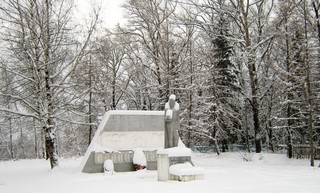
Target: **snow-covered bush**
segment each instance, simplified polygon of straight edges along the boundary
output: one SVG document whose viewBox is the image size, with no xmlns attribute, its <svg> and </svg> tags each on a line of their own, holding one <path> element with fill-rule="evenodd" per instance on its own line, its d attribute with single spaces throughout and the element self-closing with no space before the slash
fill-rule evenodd
<svg viewBox="0 0 320 193">
<path fill-rule="evenodd" d="M 145 155 L 141 149 L 136 149 L 134 152 L 133 159 L 133 163 L 136 170 L 141 170 L 146 168 L 147 167 L 147 163 Z"/>
<path fill-rule="evenodd" d="M 104 174 L 109 174 L 113 175 L 114 169 L 114 165 L 112 160 L 109 159 L 105 161 L 104 164 Z"/>
<path fill-rule="evenodd" d="M 243 161 L 249 162 L 253 161 L 253 159 L 254 155 L 251 153 L 243 153 L 239 152 L 240 156 L 241 157 Z"/>
</svg>

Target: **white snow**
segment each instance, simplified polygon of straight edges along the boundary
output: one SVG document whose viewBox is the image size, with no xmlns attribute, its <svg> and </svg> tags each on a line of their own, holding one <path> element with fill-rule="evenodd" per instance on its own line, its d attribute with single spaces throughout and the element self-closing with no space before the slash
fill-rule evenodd
<svg viewBox="0 0 320 193">
<path fill-rule="evenodd" d="M 169 173 L 173 175 L 179 176 L 188 175 L 197 175 L 204 174 L 204 169 L 199 167 L 195 167 L 190 164 L 192 163 L 187 162 L 186 163 L 176 164 L 169 167 Z"/>
<path fill-rule="evenodd" d="M 110 153 L 114 152 L 118 152 L 118 150 L 110 149 L 112 148 L 107 148 L 98 144 L 96 144 L 92 150 L 96 152 L 102 152 L 102 153 L 106 152 Z"/>
<path fill-rule="evenodd" d="M 107 173 L 109 173 L 107 172 L 113 173 L 114 169 L 114 165 L 112 160 L 109 159 L 105 161 L 104 164 L 104 172 Z"/>
<path fill-rule="evenodd" d="M 157 151 L 157 154 L 168 154 L 168 157 L 178 157 L 191 156 L 191 149 L 184 147 L 172 147 L 174 148 L 160 149 Z"/>
<path fill-rule="evenodd" d="M 49 162 L 45 160 L 36 160 L 4 161 L 0 162 L 0 193 L 86 193 L 90 192 L 97 193 L 114 192 L 129 193 L 148 193 L 146 192 L 159 193 L 167 192 L 174 193 L 192 193 L 196 192 L 203 193 L 288 193 L 320 193 L 320 168 L 316 167 L 310 167 L 308 159 L 296 160 L 298 159 L 288 159 L 285 154 L 264 154 L 260 155 L 254 154 L 252 161 L 248 162 L 243 161 L 239 153 L 222 153 L 219 157 L 215 154 L 208 154 L 192 153 L 192 160 L 196 167 L 202 167 L 205 171 L 205 176 L 204 180 L 185 182 L 172 181 L 162 182 L 157 181 L 157 171 L 145 171 L 121 173 L 116 173 L 113 175 L 104 175 L 103 173 L 89 174 L 81 173 L 77 170 L 82 158 L 63 160 L 60 161 L 60 168 L 50 170 Z M 317 159 L 316 166 L 320 163 Z"/>
<path fill-rule="evenodd" d="M 133 163 L 139 165 L 143 166 L 147 166 L 147 163 L 146 158 L 142 150 L 140 149 L 135 149 L 134 152 L 133 159 Z"/>
<path fill-rule="evenodd" d="M 176 96 L 173 94 L 172 93 L 169 97 L 169 100 L 173 100 L 175 101 L 176 100 Z M 173 110 L 179 110 L 179 105 L 176 101 L 175 104 L 173 108 Z M 169 102 L 169 101 L 165 104 L 165 109 L 170 109 Z"/>
<path fill-rule="evenodd" d="M 107 112 L 111 114 L 109 115 L 164 115 L 164 111 L 151 111 L 135 110 L 112 110 Z"/>
<path fill-rule="evenodd" d="M 165 113 L 165 118 L 170 120 L 171 118 L 172 120 L 173 113 L 171 109 L 167 109 Z"/>
<path fill-rule="evenodd" d="M 169 96 L 169 100 L 176 100 L 176 95 L 172 94 Z"/>
<path fill-rule="evenodd" d="M 173 108 L 173 110 L 179 110 L 180 106 L 177 102 L 176 102 Z M 169 103 L 168 101 L 165 105 L 165 109 L 170 109 Z"/>
</svg>

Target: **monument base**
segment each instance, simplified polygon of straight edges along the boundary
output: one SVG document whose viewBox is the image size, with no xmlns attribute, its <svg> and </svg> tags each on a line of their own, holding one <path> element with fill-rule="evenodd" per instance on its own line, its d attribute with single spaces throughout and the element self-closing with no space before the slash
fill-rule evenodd
<svg viewBox="0 0 320 193">
<path fill-rule="evenodd" d="M 160 150 L 157 151 L 157 163 L 158 177 L 158 181 L 166 181 L 170 180 L 185 181 L 197 180 L 204 179 L 204 173 L 202 168 L 193 167 L 193 164 L 191 160 L 191 151 L 189 148 L 181 147 L 174 147 L 176 148 L 171 148 Z M 174 168 L 171 171 L 170 168 Z"/>
<path fill-rule="evenodd" d="M 129 150 L 128 151 L 106 152 L 91 152 L 91 153 L 84 168 L 82 172 L 87 173 L 100 173 L 104 172 L 103 165 L 106 160 L 112 160 L 112 161 L 114 165 L 114 171 L 117 172 L 122 172 L 135 171 L 135 168 L 133 162 L 133 151 Z M 157 168 L 156 151 L 143 151 L 146 157 L 147 161 L 147 170 L 157 170 Z"/>
<path fill-rule="evenodd" d="M 169 167 L 170 180 L 182 181 L 187 182 L 185 181 L 199 180 L 203 180 L 204 178 L 204 170 L 203 168 L 195 167 L 188 162 L 181 164 L 176 164 Z"/>
<path fill-rule="evenodd" d="M 170 180 L 178 181 L 182 182 L 186 182 L 196 180 L 204 180 L 204 174 L 201 174 L 197 175 L 181 175 L 183 176 L 175 175 L 170 175 Z"/>
</svg>

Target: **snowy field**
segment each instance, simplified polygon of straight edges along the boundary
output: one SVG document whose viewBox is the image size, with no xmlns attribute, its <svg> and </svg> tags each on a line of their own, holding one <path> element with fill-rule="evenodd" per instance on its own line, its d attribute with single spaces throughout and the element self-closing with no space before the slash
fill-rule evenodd
<svg viewBox="0 0 320 193">
<path fill-rule="evenodd" d="M 0 193 L 104 193 L 108 192 L 135 193 L 229 193 L 313 193 L 320 193 L 320 168 L 316 167 L 315 168 L 309 167 L 309 160 L 287 159 L 285 154 L 254 154 L 251 162 L 247 162 L 243 161 L 239 153 L 225 153 L 219 156 L 215 154 L 207 154 L 193 153 L 193 161 L 197 167 L 201 167 L 205 169 L 205 180 L 186 182 L 169 181 L 167 182 L 157 182 L 157 171 L 145 171 L 122 173 L 117 173 L 111 176 L 100 174 L 85 174 L 78 171 L 81 159 L 60 160 L 60 168 L 51 171 L 49 168 L 49 162 L 44 160 L 28 160 L 0 162 Z M 316 161 L 316 165 L 319 166 L 319 161 Z"/>
</svg>

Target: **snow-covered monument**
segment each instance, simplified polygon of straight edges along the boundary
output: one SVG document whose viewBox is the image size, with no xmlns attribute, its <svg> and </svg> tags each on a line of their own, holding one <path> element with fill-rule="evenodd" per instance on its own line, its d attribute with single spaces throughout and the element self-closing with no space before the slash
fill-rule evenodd
<svg viewBox="0 0 320 193">
<path fill-rule="evenodd" d="M 86 152 L 81 165 L 81 171 L 85 173 L 92 173 L 103 172 L 103 165 L 106 160 L 111 159 L 114 164 L 114 169 L 116 172 L 129 171 L 133 171 L 134 169 L 132 162 L 134 150 L 138 148 L 144 152 L 147 160 L 147 169 L 152 170 L 156 170 L 157 166 L 157 149 L 164 148 L 164 111 L 119 111 L 115 110 L 106 112 L 93 138 L 91 143 Z"/>
<path fill-rule="evenodd" d="M 179 105 L 175 100 L 175 96 L 171 95 L 166 105 L 165 111 L 109 111 L 105 114 L 83 159 L 81 166 L 81 171 L 85 173 L 112 172 L 119 172 L 132 171 L 145 167 L 149 170 L 158 170 L 158 180 L 163 181 L 172 180 L 187 181 L 199 179 L 203 179 L 203 169 L 194 167 L 191 160 L 191 150 L 185 147 L 181 141 L 177 132 L 180 128 L 179 113 Z"/>
</svg>

